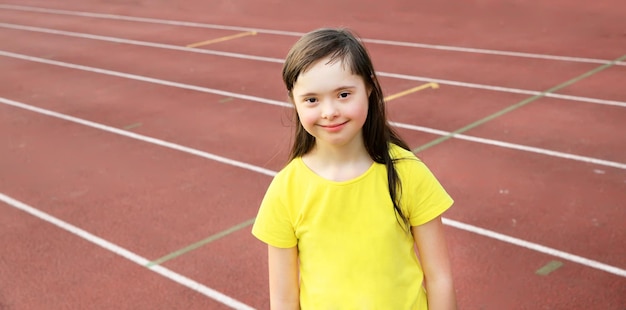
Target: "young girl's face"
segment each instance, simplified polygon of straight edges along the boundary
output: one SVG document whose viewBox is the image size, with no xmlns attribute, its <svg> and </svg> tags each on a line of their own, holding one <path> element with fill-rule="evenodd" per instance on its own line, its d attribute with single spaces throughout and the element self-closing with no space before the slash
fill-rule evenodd
<svg viewBox="0 0 626 310">
<path fill-rule="evenodd" d="M 339 60 L 329 63 L 330 59 L 326 58 L 316 62 L 307 70 L 299 75 L 293 87 L 292 92 L 293 99 L 301 124 L 307 132 L 316 138 L 316 144 L 328 144 L 334 146 L 341 146 L 362 143 L 362 128 L 368 115 L 368 98 L 369 92 L 362 78 L 352 73 L 349 67 Z"/>
</svg>

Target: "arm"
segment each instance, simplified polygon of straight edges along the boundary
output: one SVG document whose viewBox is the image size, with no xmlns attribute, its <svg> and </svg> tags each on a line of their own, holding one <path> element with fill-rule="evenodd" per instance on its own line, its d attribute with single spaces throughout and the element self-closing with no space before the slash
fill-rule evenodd
<svg viewBox="0 0 626 310">
<path fill-rule="evenodd" d="M 268 245 L 269 288 L 270 290 L 270 305 L 272 310 L 300 310 L 299 299 L 298 255 L 297 247 L 287 248 L 279 248 Z"/>
<path fill-rule="evenodd" d="M 448 251 L 447 249 L 443 225 L 441 221 L 441 217 L 438 217 L 420 226 L 414 226 L 411 228 L 413 237 L 417 245 L 421 263 L 424 270 L 425 280 L 429 309 L 434 310 L 446 309 L 444 310 L 457 309 L 455 293 Z"/>
</svg>

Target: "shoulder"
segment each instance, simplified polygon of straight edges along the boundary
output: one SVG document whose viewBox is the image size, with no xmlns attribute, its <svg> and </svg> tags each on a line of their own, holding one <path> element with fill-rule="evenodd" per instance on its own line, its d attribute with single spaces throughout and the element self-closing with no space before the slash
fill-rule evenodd
<svg viewBox="0 0 626 310">
<path fill-rule="evenodd" d="M 391 144 L 389 150 L 390 156 L 394 162 L 395 167 L 401 175 L 404 174 L 409 173 L 413 174 L 422 171 L 422 173 L 426 172 L 428 169 L 424 163 L 412 152 L 394 144 Z"/>
<path fill-rule="evenodd" d="M 263 198 L 252 229 L 252 234 L 262 241 L 275 247 L 284 248 L 295 246 L 297 243 L 293 228 L 294 218 L 293 204 L 289 204 L 291 193 L 294 188 L 294 182 L 290 182 L 293 178 L 293 172 L 298 163 L 293 161 L 288 164 L 275 175 L 266 192 Z"/>
<path fill-rule="evenodd" d="M 394 166 L 403 182 L 405 181 L 417 186 L 434 183 L 439 184 L 437 179 L 427 165 L 413 153 L 396 145 L 391 144 L 390 149 L 391 158 L 394 160 Z"/>
<path fill-rule="evenodd" d="M 389 147 L 389 153 L 392 159 L 397 161 L 400 160 L 408 159 L 413 160 L 419 160 L 414 153 L 413 153 L 409 150 L 407 150 L 395 144 L 390 144 Z"/>
<path fill-rule="evenodd" d="M 393 145 L 390 148 L 390 153 L 401 181 L 402 188 L 401 205 L 409 219 L 411 226 L 419 226 L 431 220 L 445 211 L 453 204 L 453 200 L 446 191 L 435 176 L 423 161 L 410 151 L 397 146 Z"/>
<path fill-rule="evenodd" d="M 295 174 L 300 173 L 302 169 L 302 160 L 300 156 L 289 161 L 283 168 L 278 171 L 274 178 L 275 179 L 286 179 L 290 178 Z"/>
<path fill-rule="evenodd" d="M 280 170 L 277 173 L 274 177 L 270 185 L 270 190 L 273 188 L 279 188 L 283 189 L 291 184 L 293 184 L 293 180 L 298 178 L 303 172 L 303 164 L 300 157 L 293 159 Z"/>
</svg>

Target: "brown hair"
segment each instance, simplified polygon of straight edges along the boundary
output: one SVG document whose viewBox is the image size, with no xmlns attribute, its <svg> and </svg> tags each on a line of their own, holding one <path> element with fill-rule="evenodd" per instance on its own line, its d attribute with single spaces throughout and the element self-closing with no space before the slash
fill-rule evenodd
<svg viewBox="0 0 626 310">
<path fill-rule="evenodd" d="M 404 227 L 410 227 L 407 217 L 403 213 L 399 205 L 401 181 L 394 166 L 394 161 L 388 151 L 391 143 L 410 151 L 408 146 L 390 126 L 387 122 L 384 98 L 370 58 L 364 46 L 353 33 L 346 29 L 334 29 L 322 28 L 306 34 L 297 41 L 288 53 L 282 72 L 284 82 L 290 98 L 293 102 L 292 90 L 300 74 L 304 72 L 317 61 L 330 56 L 330 62 L 340 61 L 350 69 L 352 73 L 362 77 L 367 88 L 371 90 L 368 100 L 368 114 L 362 129 L 365 148 L 374 162 L 384 164 L 387 170 L 389 192 L 394 208 Z M 308 153 L 315 146 L 315 138 L 306 131 L 295 112 L 295 138 L 291 149 L 290 160 Z"/>
</svg>

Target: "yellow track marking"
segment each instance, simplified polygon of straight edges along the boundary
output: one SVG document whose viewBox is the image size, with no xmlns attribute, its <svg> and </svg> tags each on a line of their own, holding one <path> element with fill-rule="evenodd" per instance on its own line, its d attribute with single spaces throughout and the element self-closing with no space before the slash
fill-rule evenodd
<svg viewBox="0 0 626 310">
<path fill-rule="evenodd" d="M 194 43 L 186 46 L 192 48 L 211 44 L 219 42 L 221 42 L 238 38 L 248 36 L 255 35 L 258 33 L 255 31 L 249 31 L 247 32 L 239 33 L 234 35 L 228 36 L 223 37 L 205 41 Z"/>
<path fill-rule="evenodd" d="M 430 82 L 401 92 L 388 96 L 383 99 L 386 101 L 390 101 L 398 98 L 427 88 L 431 88 L 435 89 L 439 88 L 439 84 L 432 82 Z"/>
</svg>

